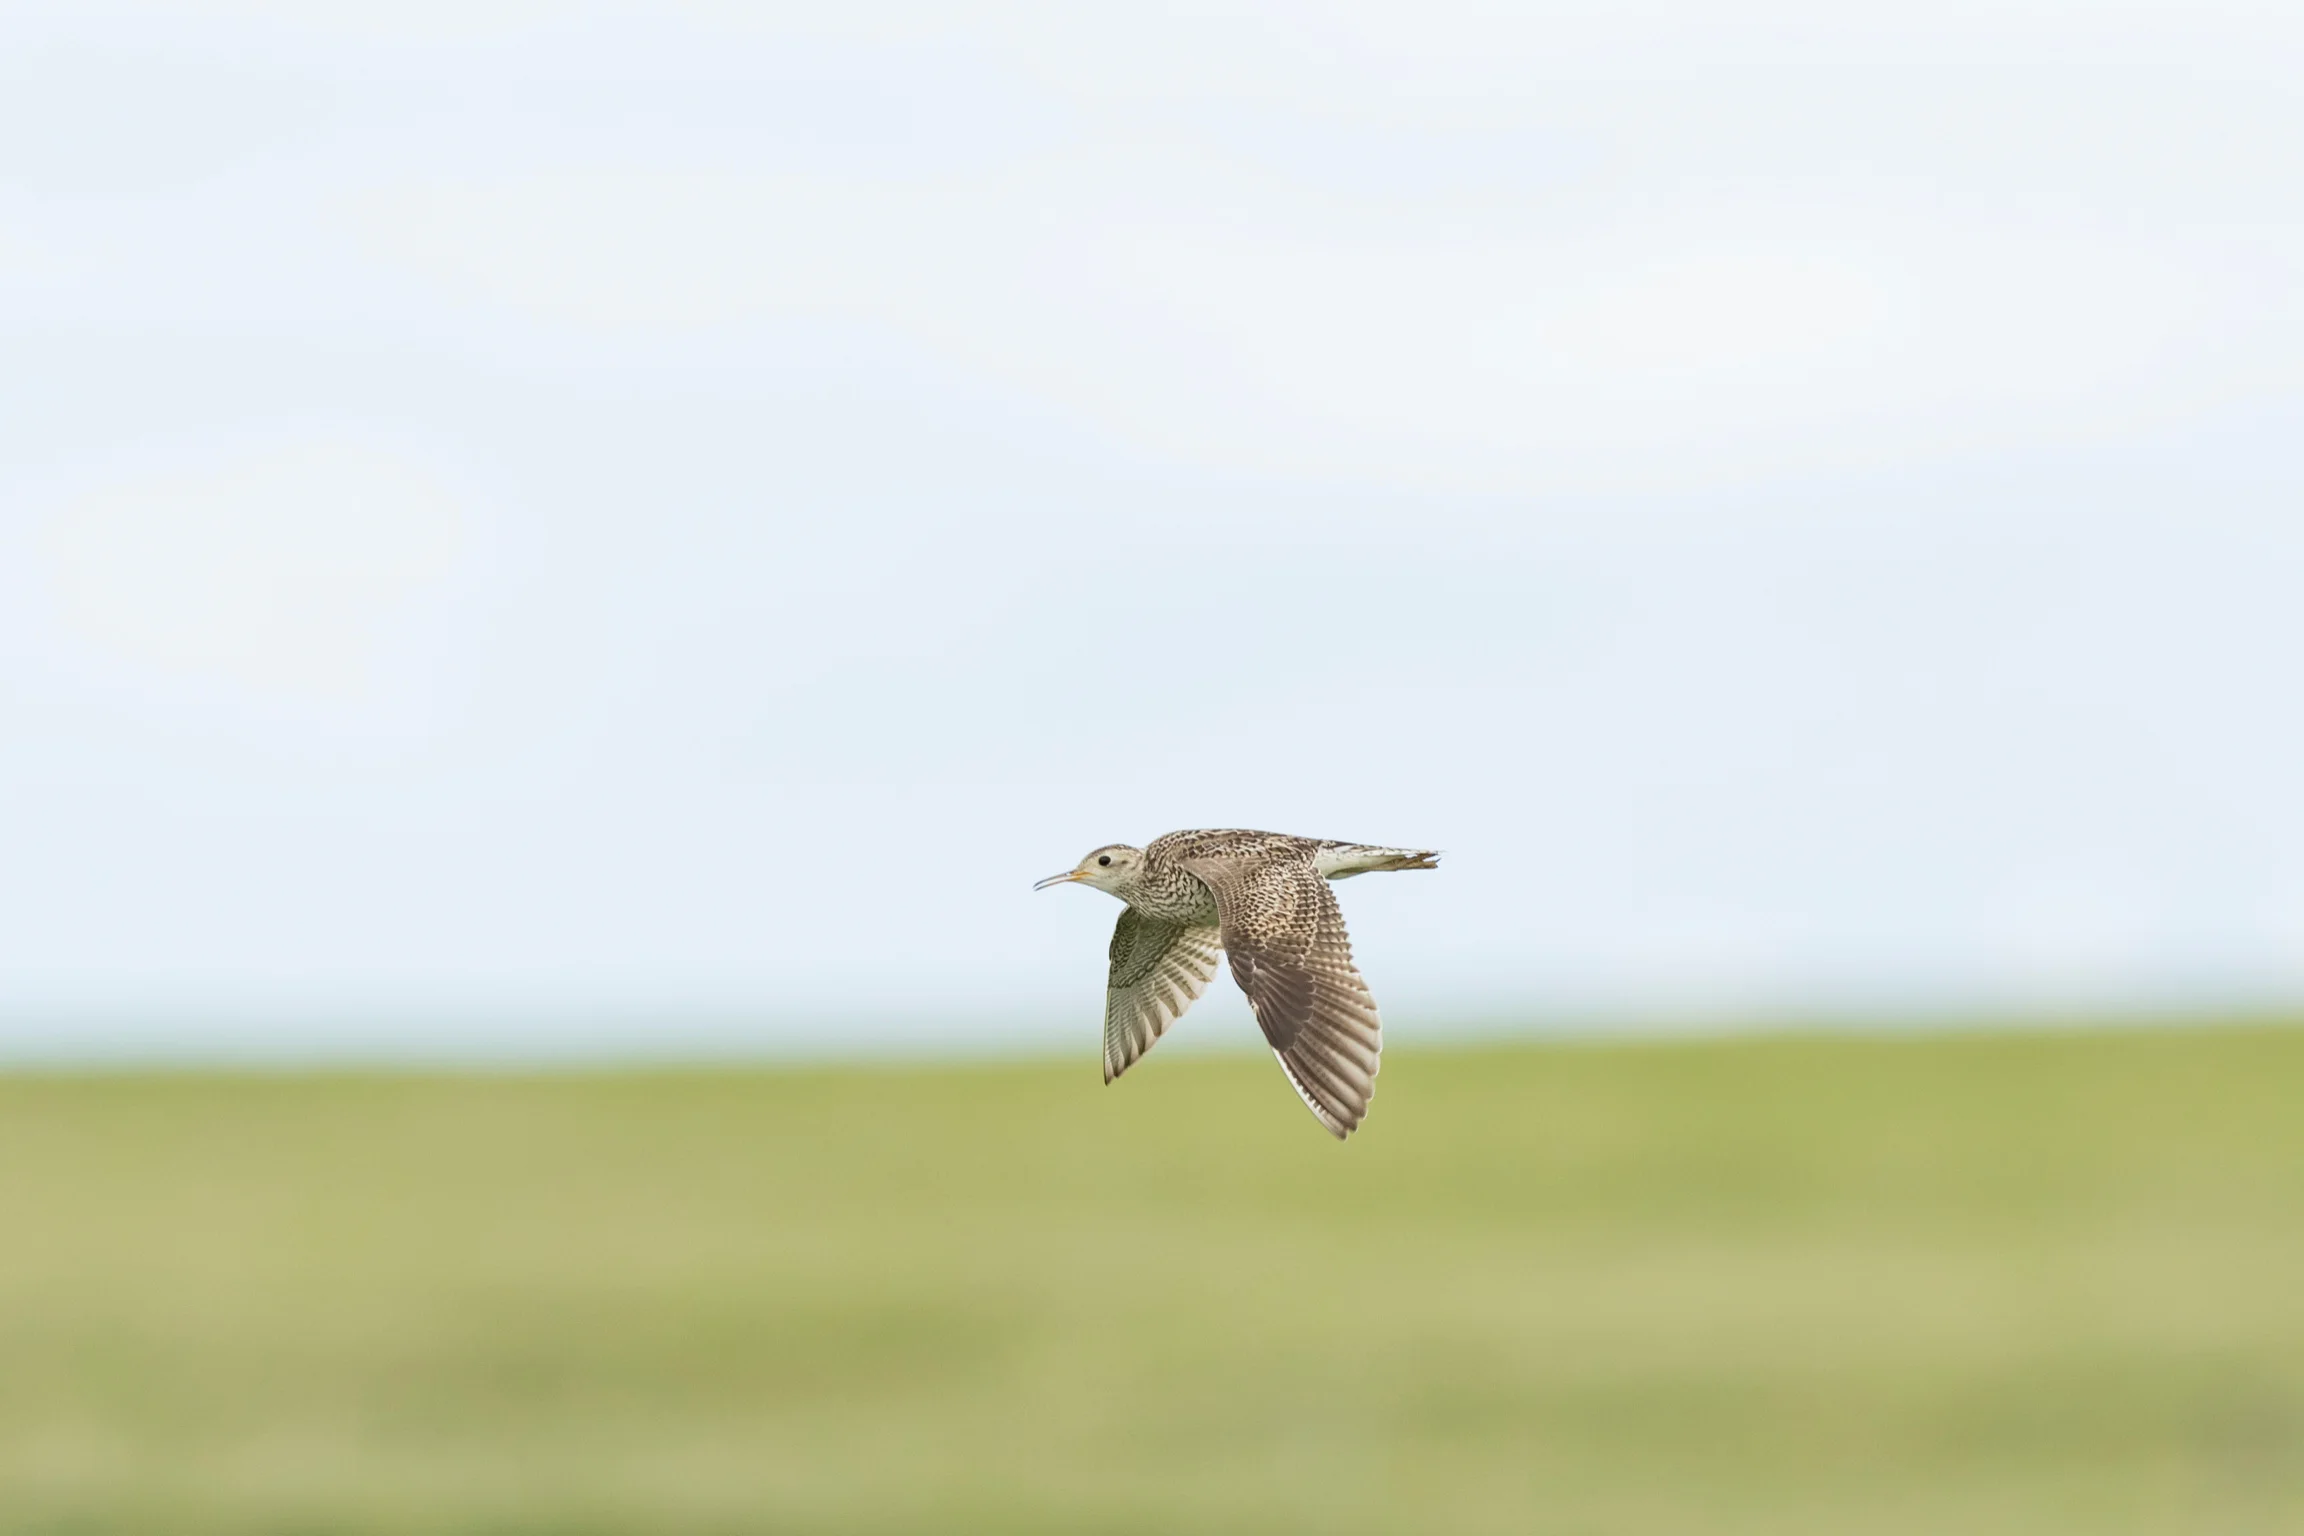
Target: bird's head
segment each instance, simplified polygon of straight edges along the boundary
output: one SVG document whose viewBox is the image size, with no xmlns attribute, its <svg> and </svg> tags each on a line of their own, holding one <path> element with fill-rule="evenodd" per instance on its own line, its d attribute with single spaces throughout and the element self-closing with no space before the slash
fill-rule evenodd
<svg viewBox="0 0 2304 1536">
<path fill-rule="evenodd" d="M 1143 857 L 1142 850 L 1124 845 L 1107 845 L 1093 851 L 1081 859 L 1075 869 L 1037 881 L 1033 889 L 1037 890 L 1067 883 L 1081 883 L 1117 895 L 1134 882 Z"/>
</svg>

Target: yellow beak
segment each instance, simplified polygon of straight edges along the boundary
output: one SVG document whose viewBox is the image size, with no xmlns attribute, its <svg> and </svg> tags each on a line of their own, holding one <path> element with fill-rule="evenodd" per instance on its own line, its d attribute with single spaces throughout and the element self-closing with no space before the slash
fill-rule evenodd
<svg viewBox="0 0 2304 1536">
<path fill-rule="evenodd" d="M 1036 891 L 1041 890 L 1065 883 L 1074 882 L 1082 878 L 1080 870 L 1075 869 L 1037 881 L 1032 888 Z"/>
</svg>

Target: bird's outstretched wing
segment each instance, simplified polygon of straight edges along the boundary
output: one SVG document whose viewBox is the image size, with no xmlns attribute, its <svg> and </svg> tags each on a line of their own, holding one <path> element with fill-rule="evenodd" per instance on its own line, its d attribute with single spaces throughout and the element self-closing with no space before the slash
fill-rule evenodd
<svg viewBox="0 0 2304 1536">
<path fill-rule="evenodd" d="M 1132 906 L 1122 911 L 1112 938 L 1104 1039 L 1104 1080 L 1111 1083 L 1150 1048 L 1176 1018 L 1181 1016 L 1211 983 L 1220 957 L 1218 931 L 1213 927 L 1170 924 L 1144 918 Z"/>
<path fill-rule="evenodd" d="M 1325 1128 L 1341 1140 L 1357 1127 L 1367 1111 L 1379 1065 L 1382 1032 L 1375 1002 L 1353 963 L 1348 935 L 1334 892 L 1308 854 L 1259 850 L 1234 854 L 1213 854 L 1186 859 L 1183 866 L 1211 887 L 1219 913 L 1221 945 L 1268 1041 L 1293 1086 Z"/>
</svg>

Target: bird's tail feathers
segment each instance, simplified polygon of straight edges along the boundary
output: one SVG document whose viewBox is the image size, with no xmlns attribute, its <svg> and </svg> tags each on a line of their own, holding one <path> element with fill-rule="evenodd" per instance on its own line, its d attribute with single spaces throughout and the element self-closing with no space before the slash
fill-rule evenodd
<svg viewBox="0 0 2304 1536">
<path fill-rule="evenodd" d="M 1441 856 L 1438 851 L 1380 847 L 1337 843 L 1323 846 L 1316 857 L 1320 872 L 1330 880 L 1349 878 L 1362 873 L 1436 869 Z"/>
</svg>

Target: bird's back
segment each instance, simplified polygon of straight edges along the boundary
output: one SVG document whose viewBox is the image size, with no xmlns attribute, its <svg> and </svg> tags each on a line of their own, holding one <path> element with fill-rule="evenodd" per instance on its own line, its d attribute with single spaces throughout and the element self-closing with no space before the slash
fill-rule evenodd
<svg viewBox="0 0 2304 1536">
<path fill-rule="evenodd" d="M 1438 852 L 1302 837 L 1249 829 L 1202 829 L 1172 832 L 1154 840 L 1146 849 L 1148 861 L 1179 869 L 1186 860 L 1217 857 L 1254 862 L 1309 859 L 1321 875 L 1335 881 L 1368 872 L 1437 868 Z"/>
</svg>

